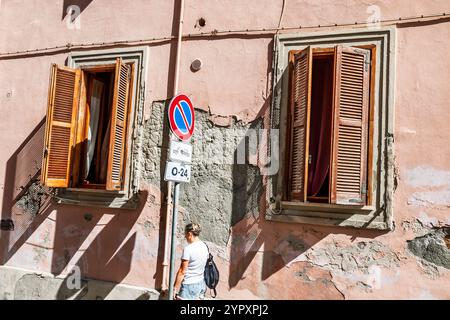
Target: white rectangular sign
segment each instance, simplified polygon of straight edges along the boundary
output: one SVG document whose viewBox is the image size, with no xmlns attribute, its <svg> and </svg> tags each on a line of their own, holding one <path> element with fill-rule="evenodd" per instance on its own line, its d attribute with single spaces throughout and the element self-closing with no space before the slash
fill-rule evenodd
<svg viewBox="0 0 450 320">
<path fill-rule="evenodd" d="M 169 159 L 173 161 L 185 162 L 186 163 L 191 163 L 192 157 L 192 145 L 185 143 L 176 141 L 172 141 L 170 142 L 169 155 Z"/>
<path fill-rule="evenodd" d="M 179 162 L 171 161 L 166 162 L 165 178 L 163 178 L 167 181 L 182 182 L 190 183 L 191 171 L 191 166 L 187 164 L 184 164 Z"/>
</svg>

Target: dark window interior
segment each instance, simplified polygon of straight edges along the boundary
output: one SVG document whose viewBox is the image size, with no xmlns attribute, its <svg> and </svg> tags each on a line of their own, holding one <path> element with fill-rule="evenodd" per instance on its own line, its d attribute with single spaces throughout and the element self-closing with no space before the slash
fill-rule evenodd
<svg viewBox="0 0 450 320">
<path fill-rule="evenodd" d="M 314 202 L 329 202 L 330 161 L 331 156 L 332 136 L 333 94 L 333 78 L 334 58 L 333 54 L 319 54 L 313 55 L 311 99 L 309 157 L 307 193 L 308 200 Z"/>
<path fill-rule="evenodd" d="M 85 140 L 83 144 L 82 151 L 80 169 L 80 182 L 82 187 L 97 188 L 104 189 L 106 186 L 106 178 L 109 148 L 110 131 L 114 84 L 114 71 L 109 72 L 85 72 L 86 80 L 86 105 Z"/>
</svg>

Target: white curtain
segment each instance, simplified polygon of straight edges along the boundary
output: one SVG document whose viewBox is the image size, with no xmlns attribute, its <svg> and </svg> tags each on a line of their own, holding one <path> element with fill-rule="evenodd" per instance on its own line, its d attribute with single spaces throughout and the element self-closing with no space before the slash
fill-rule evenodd
<svg viewBox="0 0 450 320">
<path fill-rule="evenodd" d="M 89 107 L 90 113 L 90 119 L 88 131 L 87 150 L 86 162 L 84 176 L 83 174 L 85 180 L 88 176 L 90 168 L 95 152 L 97 136 L 98 132 L 99 118 L 101 103 L 101 99 L 103 91 L 103 83 L 99 81 L 94 79 L 92 86 L 92 95 L 90 98 L 90 103 Z"/>
<path fill-rule="evenodd" d="M 107 131 L 106 132 L 102 143 L 101 152 L 101 164 L 99 178 L 100 183 L 104 183 L 106 180 L 107 173 L 108 155 L 110 138 L 111 124 L 111 118 L 110 116 L 108 123 Z"/>
</svg>

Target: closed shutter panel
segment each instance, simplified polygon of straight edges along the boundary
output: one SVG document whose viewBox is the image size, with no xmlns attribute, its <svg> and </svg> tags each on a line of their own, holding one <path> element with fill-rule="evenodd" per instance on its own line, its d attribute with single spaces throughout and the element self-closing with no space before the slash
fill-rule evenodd
<svg viewBox="0 0 450 320">
<path fill-rule="evenodd" d="M 44 153 L 41 176 L 41 183 L 49 187 L 68 187 L 70 180 L 70 173 L 73 143 L 75 135 L 76 112 L 78 107 L 80 79 L 81 71 L 78 69 L 73 69 L 52 65 L 51 72 L 48 103 L 46 129 L 44 147 Z"/>
<path fill-rule="evenodd" d="M 311 47 L 309 47 L 295 55 L 291 96 L 291 121 L 290 166 L 289 182 L 290 186 L 290 200 L 306 201 L 306 187 L 308 167 L 308 163 L 306 160 L 308 156 L 308 146 L 309 124 L 311 100 L 312 55 Z"/>
<path fill-rule="evenodd" d="M 331 198 L 331 203 L 353 205 L 364 205 L 366 201 L 367 155 L 368 112 L 369 100 L 369 77 L 370 73 L 369 62 L 370 51 L 356 48 L 336 46 L 335 85 L 333 139 Z"/>
<path fill-rule="evenodd" d="M 114 94 L 112 112 L 112 117 L 109 152 L 107 176 L 106 189 L 109 190 L 121 190 L 123 187 L 123 179 L 126 153 L 125 150 L 128 114 L 129 84 L 131 72 L 130 67 L 122 62 L 122 59 L 117 59 L 115 77 Z"/>
</svg>

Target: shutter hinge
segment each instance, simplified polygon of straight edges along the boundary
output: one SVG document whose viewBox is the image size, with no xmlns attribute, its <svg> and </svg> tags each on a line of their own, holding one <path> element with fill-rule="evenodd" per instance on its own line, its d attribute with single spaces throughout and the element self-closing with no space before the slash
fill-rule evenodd
<svg viewBox="0 0 450 320">
<path fill-rule="evenodd" d="M 371 62 L 368 56 L 369 55 L 364 55 L 364 61 L 365 71 L 368 71 L 369 69 L 370 64 L 371 66 Z"/>
</svg>

